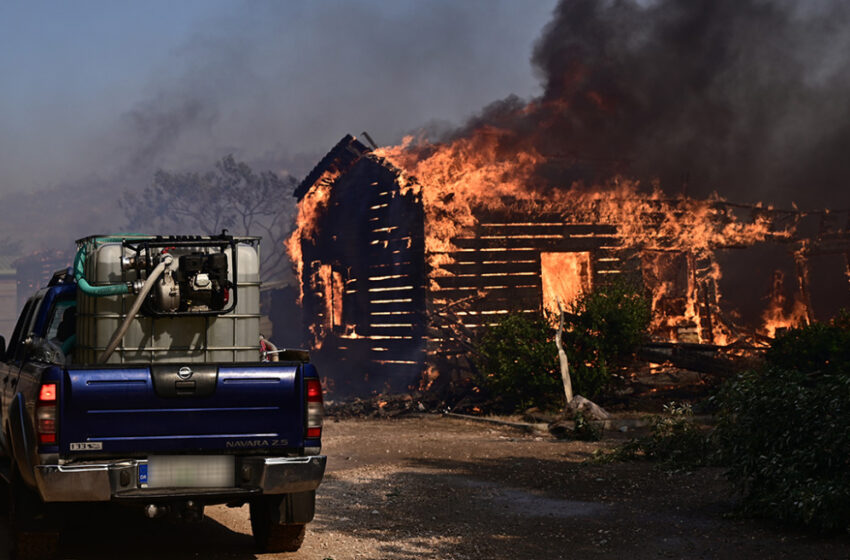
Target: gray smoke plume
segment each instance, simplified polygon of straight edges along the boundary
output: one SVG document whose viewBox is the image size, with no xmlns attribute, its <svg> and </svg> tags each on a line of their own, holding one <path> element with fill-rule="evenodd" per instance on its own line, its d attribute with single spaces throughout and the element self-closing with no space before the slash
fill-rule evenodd
<svg viewBox="0 0 850 560">
<path fill-rule="evenodd" d="M 126 97 L 80 86 L 91 101 L 80 110 L 66 107 L 64 87 L 30 92 L 43 100 L 46 114 L 20 120 L 28 134 L 21 140 L 5 127 L 0 132 L 0 204 L 5 211 L 0 227 L 0 237 L 21 240 L 24 251 L 70 244 L 73 237 L 125 229 L 127 220 L 115 203 L 124 191 L 142 192 L 151 182 L 157 170 L 207 172 L 215 161 L 228 154 L 256 169 L 303 177 L 344 134 L 368 130 L 379 144 L 399 143 L 404 133 L 431 119 L 451 120 L 454 127 L 488 100 L 515 92 L 528 97 L 540 91 L 527 63 L 533 39 L 550 16 L 555 0 L 520 3 L 509 0 L 435 0 L 430 2 L 355 0 L 346 2 L 232 2 L 205 11 L 168 54 L 149 59 L 117 49 L 111 57 L 80 60 L 80 74 L 109 72 L 96 66 L 116 58 L 137 71 L 114 76 L 114 81 L 129 80 L 135 89 L 116 88 Z M 147 8 L 167 20 L 172 9 L 166 3 L 154 3 Z M 29 71 L 20 63 L 21 74 L 50 74 L 50 56 L 43 67 Z M 98 37 L 72 40 L 93 43 L 92 52 L 107 50 Z M 138 37 L 133 20 L 127 19 L 128 37 Z M 15 75 L 6 77 L 10 83 L 29 83 Z M 78 9 L 92 11 L 92 19 L 100 16 L 96 7 Z M 40 36 L 27 39 L 38 44 Z"/>
<path fill-rule="evenodd" d="M 850 159 L 847 155 L 850 137 L 850 3 L 834 1 L 696 0 L 562 0 L 536 46 L 532 60 L 543 82 L 544 94 L 529 106 L 514 97 L 492 104 L 455 135 L 463 135 L 486 124 L 515 131 L 504 146 L 507 151 L 530 143 L 551 161 L 540 170 L 541 179 L 552 187 L 567 187 L 572 180 L 600 181 L 617 172 L 647 181 L 659 179 L 665 191 L 703 197 L 714 191 L 739 202 L 763 201 L 788 207 L 793 201 L 803 207 L 850 208 Z"/>
</svg>

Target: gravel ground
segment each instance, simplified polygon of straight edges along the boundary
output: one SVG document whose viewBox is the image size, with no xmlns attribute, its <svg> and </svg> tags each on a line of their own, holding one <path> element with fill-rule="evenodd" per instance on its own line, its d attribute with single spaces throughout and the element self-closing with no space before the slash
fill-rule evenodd
<svg viewBox="0 0 850 560">
<path fill-rule="evenodd" d="M 430 415 L 391 420 L 349 420 L 326 423 L 325 451 L 329 457 L 328 472 L 318 493 L 317 514 L 299 553 L 257 555 L 253 550 L 247 507 L 232 509 L 222 506 L 208 508 L 206 520 L 191 525 L 169 519 L 145 520 L 138 511 L 93 509 L 81 512 L 72 524 L 62 555 L 67 558 L 275 558 L 324 560 L 373 559 L 437 559 L 679 558 L 850 558 L 850 536 L 826 537 L 780 528 L 770 523 L 729 517 L 733 502 L 719 469 L 702 469 L 693 473 L 665 473 L 646 463 L 602 465 L 582 464 L 600 446 L 610 446 L 628 436 L 615 431 L 603 444 L 557 441 L 546 435 L 528 435 L 510 429 Z"/>
</svg>

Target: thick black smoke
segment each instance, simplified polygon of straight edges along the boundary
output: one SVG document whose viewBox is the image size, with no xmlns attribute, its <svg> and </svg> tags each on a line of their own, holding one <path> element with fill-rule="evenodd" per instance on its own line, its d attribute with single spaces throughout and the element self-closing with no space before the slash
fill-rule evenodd
<svg viewBox="0 0 850 560">
<path fill-rule="evenodd" d="M 536 46 L 532 60 L 544 83 L 544 95 L 527 107 L 515 97 L 489 106 L 459 134 L 487 125 L 515 130 L 514 142 L 529 143 L 552 160 L 541 172 L 543 182 L 556 187 L 568 186 L 572 180 L 599 181 L 616 172 L 648 180 L 659 179 L 665 191 L 703 197 L 715 191 L 730 199 L 746 202 L 761 200 L 783 206 L 850 208 L 850 32 L 850 4 L 843 2 L 784 2 L 760 0 L 665 0 L 636 2 L 632 0 L 562 0 Z"/>
</svg>

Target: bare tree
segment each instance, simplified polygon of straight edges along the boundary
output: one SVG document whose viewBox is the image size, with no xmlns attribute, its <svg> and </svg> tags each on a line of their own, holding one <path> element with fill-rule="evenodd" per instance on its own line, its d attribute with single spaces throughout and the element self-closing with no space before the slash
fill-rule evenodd
<svg viewBox="0 0 850 560">
<path fill-rule="evenodd" d="M 16 256 L 20 254 L 22 250 L 22 242 L 18 239 L 13 239 L 3 237 L 5 238 L 0 238 L 0 255 L 12 255 Z"/>
<path fill-rule="evenodd" d="M 125 192 L 120 202 L 131 229 L 178 234 L 200 232 L 214 235 L 225 229 L 236 235 L 255 235 L 263 237 L 261 270 L 264 282 L 291 281 L 292 271 L 282 243 L 294 228 L 295 204 L 292 194 L 296 180 L 290 176 L 281 176 L 271 171 L 256 173 L 246 163 L 236 161 L 231 154 L 214 163 L 214 170 L 205 173 L 156 171 L 152 185 L 139 192 Z"/>
<path fill-rule="evenodd" d="M 568 357 L 563 347 L 563 336 L 565 325 L 565 311 L 562 305 L 560 298 L 557 298 L 557 302 L 559 311 L 559 323 L 555 338 L 556 346 L 558 351 L 560 370 L 567 406 L 569 406 L 573 400 L 573 393 L 569 367 Z"/>
</svg>

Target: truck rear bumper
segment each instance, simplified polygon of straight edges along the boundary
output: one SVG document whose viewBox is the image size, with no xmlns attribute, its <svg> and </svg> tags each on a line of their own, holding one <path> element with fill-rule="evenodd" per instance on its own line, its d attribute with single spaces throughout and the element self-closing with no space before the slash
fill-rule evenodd
<svg viewBox="0 0 850 560">
<path fill-rule="evenodd" d="M 312 491 L 319 486 L 325 470 L 326 456 L 317 455 L 302 457 L 236 457 L 236 479 L 232 487 L 224 488 L 145 488 L 139 484 L 139 466 L 146 464 L 147 460 L 131 460 L 61 465 L 39 465 L 35 467 L 35 477 L 38 489 L 44 502 L 80 502 L 138 500 L 153 499 L 199 498 L 209 501 L 237 498 L 244 495 L 261 494 L 285 494 Z"/>
</svg>

